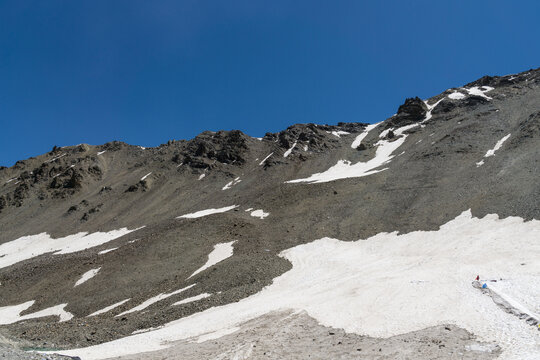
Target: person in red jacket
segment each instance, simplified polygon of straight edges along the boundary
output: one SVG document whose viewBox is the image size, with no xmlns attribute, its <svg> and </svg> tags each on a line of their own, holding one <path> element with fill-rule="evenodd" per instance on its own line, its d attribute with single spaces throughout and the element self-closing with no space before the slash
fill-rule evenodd
<svg viewBox="0 0 540 360">
<path fill-rule="evenodd" d="M 478 281 L 479 281 L 479 276 L 478 274 L 475 280 Z"/>
</svg>

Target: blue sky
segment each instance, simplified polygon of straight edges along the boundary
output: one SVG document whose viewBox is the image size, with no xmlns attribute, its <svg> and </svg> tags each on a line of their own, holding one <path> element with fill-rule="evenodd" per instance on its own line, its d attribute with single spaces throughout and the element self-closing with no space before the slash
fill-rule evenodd
<svg viewBox="0 0 540 360">
<path fill-rule="evenodd" d="M 11 166 L 17 161 L 49 151 L 53 145 L 100 144 L 114 140 L 145 146 L 156 146 L 170 139 L 188 139 L 205 130 L 239 129 L 254 137 L 279 131 L 295 123 L 378 122 L 393 114 L 407 96 L 431 97 L 450 87 L 459 86 L 485 75 L 505 75 L 540 66 L 539 25 L 540 3 L 536 1 L 309 1 L 233 1 L 140 1 L 134 0 L 54 1 L 0 0 L 0 165 Z"/>
</svg>

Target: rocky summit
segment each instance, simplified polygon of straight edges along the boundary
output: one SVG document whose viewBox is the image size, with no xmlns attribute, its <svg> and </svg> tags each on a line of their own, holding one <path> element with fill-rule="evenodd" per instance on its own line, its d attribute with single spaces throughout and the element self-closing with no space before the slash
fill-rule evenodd
<svg viewBox="0 0 540 360">
<path fill-rule="evenodd" d="M 169 140 L 158 147 L 146 148 L 115 141 L 102 145 L 55 146 L 48 153 L 20 161 L 10 168 L 0 168 L 0 356 L 15 359 L 51 358 L 110 359 L 384 359 L 540 359 L 540 68 L 513 75 L 486 77 L 426 99 L 408 97 L 391 118 L 333 125 L 299 124 L 257 139 L 238 131 L 207 131 L 190 140 Z"/>
</svg>

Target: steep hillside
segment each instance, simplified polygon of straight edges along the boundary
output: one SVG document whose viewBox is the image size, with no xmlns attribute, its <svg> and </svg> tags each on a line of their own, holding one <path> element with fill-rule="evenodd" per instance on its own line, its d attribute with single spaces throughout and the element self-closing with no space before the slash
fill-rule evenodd
<svg viewBox="0 0 540 360">
<path fill-rule="evenodd" d="M 238 131 L 205 132 L 191 140 L 172 140 L 153 149 L 116 142 L 95 146 L 83 144 L 52 149 L 49 153 L 18 162 L 11 168 L 0 168 L 0 333 L 25 347 L 49 349 L 85 359 L 125 356 L 129 358 L 288 358 L 354 358 L 359 355 L 395 357 L 401 350 L 427 358 L 537 358 L 540 354 L 540 334 L 533 324 L 540 310 L 540 168 L 540 69 L 501 77 L 486 77 L 427 99 L 408 98 L 388 120 L 369 125 L 378 119 L 362 119 L 366 123 L 340 123 L 336 125 L 296 124 L 281 132 L 254 139 Z M 478 273 L 495 290 L 494 297 L 470 286 Z M 498 295 L 508 303 L 506 311 L 495 300 Z M 512 314 L 508 307 L 528 316 Z"/>
</svg>

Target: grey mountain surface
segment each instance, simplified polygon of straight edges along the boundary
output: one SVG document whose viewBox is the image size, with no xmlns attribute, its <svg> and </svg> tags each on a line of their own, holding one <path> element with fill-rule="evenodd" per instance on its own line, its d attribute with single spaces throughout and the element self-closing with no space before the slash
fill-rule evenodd
<svg viewBox="0 0 540 360">
<path fill-rule="evenodd" d="M 82 232 L 105 232 L 125 228 L 133 231 L 102 244 L 74 252 L 55 254 L 50 251 L 0 267 L 0 307 L 35 301 L 19 315 L 30 314 L 62 304 L 73 317 L 64 322 L 54 315 L 0 325 L 0 333 L 27 348 L 71 349 L 93 345 L 121 338 L 140 330 L 160 327 L 167 323 L 218 306 L 237 302 L 257 293 L 293 267 L 288 260 L 278 255 L 284 250 L 325 237 L 354 241 L 382 233 L 436 230 L 470 208 L 475 218 L 497 213 L 502 218 L 517 216 L 527 220 L 540 219 L 540 69 L 513 75 L 483 78 L 458 88 L 450 89 L 425 101 L 418 98 L 407 99 L 394 116 L 365 132 L 368 123 L 296 124 L 278 133 L 267 133 L 261 140 L 236 131 L 205 132 L 189 141 L 173 140 L 152 149 L 115 142 L 97 146 L 84 144 L 52 149 L 49 153 L 21 161 L 9 168 L 0 168 L 0 247 L 24 236 L 46 233 L 56 239 Z M 423 352 L 424 358 L 456 358 L 474 339 L 474 335 L 452 326 L 452 334 L 443 339 L 451 350 L 438 353 L 429 352 L 419 339 L 437 339 L 436 333 L 447 334 L 443 326 L 422 335 L 405 335 L 412 352 Z M 403 141 L 387 160 L 368 170 L 373 173 L 321 182 L 309 181 L 311 175 L 325 172 L 339 162 L 366 163 L 378 157 L 382 142 L 391 146 Z M 329 345 L 327 337 L 318 335 L 330 331 L 305 314 L 291 318 L 292 323 L 310 327 L 309 333 L 290 333 L 319 347 L 317 358 L 331 358 L 335 347 Z M 234 242 L 232 255 L 191 276 L 206 263 L 215 245 Z M 356 356 L 357 344 L 377 349 L 377 339 L 339 333 L 348 340 L 347 359 Z M 270 336 L 272 320 L 260 319 L 261 324 L 250 323 L 244 344 L 251 344 L 258 335 Z M 197 359 L 197 354 L 219 355 L 211 345 L 175 344 Z M 218 209 L 235 205 L 230 211 L 189 219 L 180 216 L 208 209 Z M 158 295 L 174 293 L 138 311 L 123 313 Z M 79 285 L 74 286 L 84 273 L 99 268 L 98 274 Z M 312 346 L 297 346 L 295 358 L 305 358 Z M 203 294 L 212 295 L 176 306 L 171 304 Z M 487 353 L 466 355 L 475 358 L 498 356 L 499 350 Z M 267 343 L 264 349 L 276 358 L 285 358 Z M 389 339 L 379 341 L 389 349 L 401 346 Z M 510 135 L 491 156 L 486 156 L 502 138 Z M 88 316 L 121 301 L 112 310 L 93 316 Z M 252 215 L 255 209 L 270 214 L 263 218 Z M 361 133 L 365 135 L 359 145 L 350 146 Z M 264 353 L 254 352 L 252 358 L 266 358 Z M 397 358 L 391 353 L 376 358 Z M 0 262 L 9 258 L 0 252 Z M 281 315 L 274 321 L 287 322 Z"/>
<path fill-rule="evenodd" d="M 325 328 L 305 314 L 273 313 L 241 325 L 241 333 L 231 334 L 212 341 L 207 341 L 199 344 L 186 341 L 179 341 L 165 351 L 159 351 L 155 354 L 147 353 L 123 357 L 121 359 L 140 360 L 155 356 L 164 356 L 169 359 L 305 359 L 307 353 L 310 359 L 326 359 L 330 358 L 343 359 L 398 359 L 415 358 L 438 359 L 489 359 L 496 358 L 500 352 L 498 348 L 477 342 L 471 334 L 454 326 L 441 326 L 386 339 L 370 338 L 347 333 L 340 329 Z"/>
</svg>

